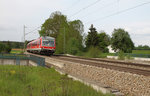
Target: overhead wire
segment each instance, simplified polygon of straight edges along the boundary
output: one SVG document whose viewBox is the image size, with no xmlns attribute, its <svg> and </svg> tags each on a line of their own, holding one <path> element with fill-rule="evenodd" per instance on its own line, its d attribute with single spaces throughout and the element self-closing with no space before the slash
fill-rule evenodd
<svg viewBox="0 0 150 96">
<path fill-rule="evenodd" d="M 25 34 L 26 35 L 27 35 L 35 31 L 41 27 L 40 25 L 39 27 L 38 27 L 31 31 Z"/>
<path fill-rule="evenodd" d="M 114 4 L 114 2 L 111 2 L 106 5 L 102 7 L 100 8 L 102 9 L 97 9 L 97 10 L 90 12 L 80 18 L 84 18 L 90 15 L 92 15 L 92 13 L 94 13 L 98 10 L 98 11 L 104 9 L 109 6 L 110 8 L 109 4 L 110 5 Z"/>
<path fill-rule="evenodd" d="M 95 22 L 101 19 L 105 19 L 110 17 L 116 15 L 120 14 L 133 9 L 137 8 L 150 3 L 150 1 L 148 2 L 147 2 L 137 5 L 136 6 L 125 9 L 114 13 L 100 18 L 98 18 L 89 22 L 85 23 L 86 24 L 93 22 Z"/>
<path fill-rule="evenodd" d="M 70 17 L 74 16 L 78 14 L 82 11 L 92 6 L 101 1 L 102 0 L 98 0 L 96 1 L 91 4 L 90 4 L 83 8 L 78 11 L 70 16 L 68 17 Z"/>
</svg>

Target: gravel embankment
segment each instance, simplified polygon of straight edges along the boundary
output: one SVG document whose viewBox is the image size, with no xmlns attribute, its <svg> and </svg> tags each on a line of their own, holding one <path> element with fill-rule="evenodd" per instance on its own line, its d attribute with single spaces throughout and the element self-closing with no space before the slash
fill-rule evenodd
<svg viewBox="0 0 150 96">
<path fill-rule="evenodd" d="M 101 85 L 105 86 L 109 86 L 113 88 L 117 89 L 129 96 L 150 96 L 150 77 L 128 73 L 118 71 L 102 68 L 100 68 L 92 66 L 87 66 L 87 65 L 68 63 L 70 64 L 65 64 L 64 70 L 69 74 L 70 74 L 81 77 L 90 81 L 94 81 Z"/>
</svg>

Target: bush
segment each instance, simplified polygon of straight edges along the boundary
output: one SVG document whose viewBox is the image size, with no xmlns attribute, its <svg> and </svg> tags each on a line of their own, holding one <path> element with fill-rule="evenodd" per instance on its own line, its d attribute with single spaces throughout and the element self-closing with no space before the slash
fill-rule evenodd
<svg viewBox="0 0 150 96">
<path fill-rule="evenodd" d="M 125 55 L 123 51 L 119 51 L 118 55 L 118 59 L 121 60 L 125 60 Z"/>
<path fill-rule="evenodd" d="M 8 45 L 4 44 L 0 44 L 0 52 L 6 53 L 10 53 L 12 48 Z"/>
<path fill-rule="evenodd" d="M 11 47 L 8 45 L 5 46 L 5 51 L 6 53 L 10 53 L 11 51 Z"/>
<path fill-rule="evenodd" d="M 90 57 L 94 58 L 99 57 L 99 56 L 102 52 L 96 47 L 90 47 L 88 51 L 85 55 L 87 56 L 85 57 Z"/>
<path fill-rule="evenodd" d="M 109 53 L 109 49 L 108 48 L 104 48 L 103 52 L 105 53 Z"/>
<path fill-rule="evenodd" d="M 80 42 L 78 42 L 80 41 L 75 38 L 71 38 L 67 43 L 67 51 L 66 49 L 67 53 L 74 55 L 78 55 L 77 54 L 81 52 L 79 51 L 83 48 L 81 48 L 82 46 Z"/>
</svg>

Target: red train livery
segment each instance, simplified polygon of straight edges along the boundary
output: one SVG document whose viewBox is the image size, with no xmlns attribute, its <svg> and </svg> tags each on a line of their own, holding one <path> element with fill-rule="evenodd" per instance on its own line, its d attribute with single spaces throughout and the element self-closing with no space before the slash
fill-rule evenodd
<svg viewBox="0 0 150 96">
<path fill-rule="evenodd" d="M 55 42 L 55 38 L 46 36 L 41 36 L 43 37 L 39 37 L 38 39 L 32 41 L 27 44 L 27 52 L 36 53 L 44 54 L 51 55 L 55 52 L 56 45 Z"/>
</svg>

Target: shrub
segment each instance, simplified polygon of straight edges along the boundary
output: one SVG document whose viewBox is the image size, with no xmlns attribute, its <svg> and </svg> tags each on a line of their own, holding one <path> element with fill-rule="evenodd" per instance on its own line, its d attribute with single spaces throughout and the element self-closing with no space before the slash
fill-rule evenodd
<svg viewBox="0 0 150 96">
<path fill-rule="evenodd" d="M 5 46 L 5 51 L 6 53 L 10 53 L 11 51 L 11 47 L 8 45 Z"/>
<path fill-rule="evenodd" d="M 90 57 L 94 58 L 99 57 L 99 56 L 101 53 L 101 51 L 96 47 L 90 47 L 88 51 L 85 55 L 87 56 L 85 57 Z"/>
<path fill-rule="evenodd" d="M 11 46 L 4 44 L 0 44 L 0 52 L 6 53 L 10 53 L 12 48 L 11 47 Z"/>
<path fill-rule="evenodd" d="M 121 60 L 125 60 L 125 55 L 123 51 L 119 51 L 118 55 L 118 59 Z"/>
<path fill-rule="evenodd" d="M 105 53 L 109 53 L 109 49 L 108 48 L 104 48 L 103 52 Z"/>
</svg>

